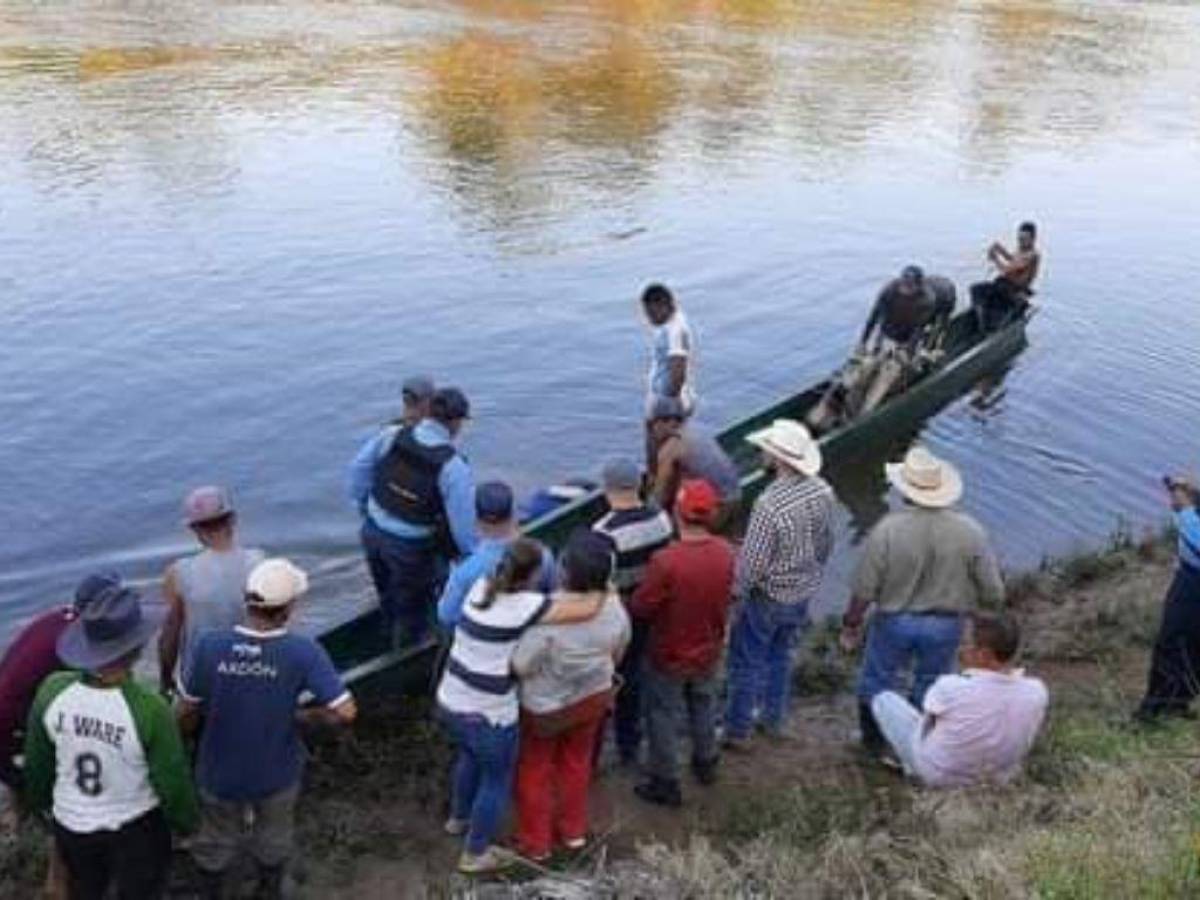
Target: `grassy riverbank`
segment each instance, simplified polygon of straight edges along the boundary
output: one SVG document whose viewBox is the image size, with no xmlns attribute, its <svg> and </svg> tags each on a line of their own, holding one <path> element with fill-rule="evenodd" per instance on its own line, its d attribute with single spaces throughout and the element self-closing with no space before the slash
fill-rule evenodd
<svg viewBox="0 0 1200 900">
<path fill-rule="evenodd" d="M 1184 721 L 1148 731 L 1130 728 L 1128 715 L 1137 702 L 1162 597 L 1174 563 L 1169 543 L 1119 534 L 1104 551 L 1079 555 L 1010 579 L 1010 605 L 1025 624 L 1028 640 L 1024 663 L 1052 687 L 1051 716 L 1021 784 L 1001 790 L 936 793 L 915 790 L 890 773 L 863 763 L 856 752 L 853 703 L 846 692 L 855 665 L 835 650 L 829 629 L 814 629 L 801 670 L 801 692 L 787 742 L 760 745 L 752 756 L 727 757 L 715 789 L 686 784 L 687 804 L 678 814 L 649 808 L 631 797 L 632 776 L 613 772 L 600 779 L 593 796 L 594 824 L 600 838 L 588 856 L 550 874 L 519 872 L 509 881 L 475 884 L 450 876 L 458 844 L 440 834 L 445 798 L 445 749 L 419 701 L 401 701 L 393 709 L 369 711 L 351 738 L 318 746 L 301 812 L 297 896 L 306 897 L 740 897 L 1054 898 L 1170 898 L 1200 894 L 1196 835 L 1200 835 L 1200 727 Z M 40 866 L 40 842 L 26 838 L 0 846 L 0 896 L 26 896 Z"/>
</svg>

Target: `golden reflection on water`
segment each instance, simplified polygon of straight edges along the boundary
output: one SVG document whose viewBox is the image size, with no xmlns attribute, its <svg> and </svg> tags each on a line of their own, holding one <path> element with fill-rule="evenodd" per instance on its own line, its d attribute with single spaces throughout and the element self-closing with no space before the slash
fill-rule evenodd
<svg viewBox="0 0 1200 900">
<path fill-rule="evenodd" d="M 0 16 L 0 94 L 85 143 L 92 125 L 185 113 L 202 133 L 213 130 L 196 120 L 250 111 L 267 116 L 295 111 L 298 99 L 314 110 L 336 105 L 338 114 L 368 121 L 378 113 L 396 116 L 444 166 L 450 183 L 471 202 L 500 204 L 496 218 L 546 202 L 557 194 L 584 196 L 579 183 L 638 185 L 654 175 L 653 165 L 662 158 L 723 162 L 738 157 L 750 141 L 768 142 L 773 157 L 800 159 L 815 176 L 889 154 L 895 141 L 940 147 L 969 168 L 1000 168 L 1025 147 L 1079 145 L 1139 121 L 1135 100 L 1148 91 L 1162 103 L 1178 81 L 1195 84 L 1197 37 L 1189 10 L 1157 4 L 1082 4 L 1041 0 L 965 3 L 937 0 L 798 2 L 794 0 L 460 0 L 409 7 L 285 3 L 264 10 L 180 3 L 168 17 L 123 5 L 66 15 L 40 6 L 12 4 Z M 42 157 L 54 157 L 55 134 L 39 133 L 33 141 Z M 38 78 L 57 78 L 57 89 L 41 96 Z M 80 156 L 74 147 L 57 155 Z"/>
</svg>

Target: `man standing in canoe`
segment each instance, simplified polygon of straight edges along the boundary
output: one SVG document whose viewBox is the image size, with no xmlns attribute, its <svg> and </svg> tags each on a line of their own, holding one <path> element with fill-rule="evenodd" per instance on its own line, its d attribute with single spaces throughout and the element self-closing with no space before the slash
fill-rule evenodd
<svg viewBox="0 0 1200 900">
<path fill-rule="evenodd" d="M 988 248 L 987 259 L 998 271 L 998 276 L 991 281 L 974 284 L 970 290 L 972 304 L 980 331 L 993 330 L 1026 307 L 1032 294 L 1032 284 L 1038 273 L 1040 262 L 1040 254 L 1035 245 L 1037 231 L 1035 223 L 1027 220 L 1018 227 L 1016 252 L 1010 251 L 997 241 Z"/>
<path fill-rule="evenodd" d="M 685 417 L 690 416 L 695 407 L 694 376 L 694 337 L 686 317 L 669 289 L 662 284 L 654 283 L 645 288 L 641 300 L 644 313 L 652 328 L 651 351 L 646 408 L 647 454 L 648 470 L 654 471 L 654 443 L 650 436 L 650 424 L 655 403 L 662 398 L 669 398 L 679 403 Z"/>
<path fill-rule="evenodd" d="M 429 417 L 413 425 L 389 425 L 363 445 L 349 469 L 349 496 L 363 514 L 362 539 L 368 565 L 393 642 L 397 646 L 418 645 L 429 635 L 435 602 L 445 577 L 449 557 L 467 556 L 476 545 L 474 480 L 469 466 L 453 444 L 471 414 L 467 398 L 460 390 L 450 387 L 437 390 L 432 397 Z"/>
</svg>

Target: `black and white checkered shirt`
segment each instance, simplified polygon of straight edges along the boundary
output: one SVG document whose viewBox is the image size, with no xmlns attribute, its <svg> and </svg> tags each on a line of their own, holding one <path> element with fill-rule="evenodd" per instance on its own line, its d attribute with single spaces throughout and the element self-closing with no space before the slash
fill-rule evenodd
<svg viewBox="0 0 1200 900">
<path fill-rule="evenodd" d="M 805 477 L 785 471 L 754 502 L 737 567 L 736 590 L 741 598 L 764 594 L 774 602 L 794 604 L 807 601 L 820 588 L 825 564 L 833 547 L 832 517 L 834 491 L 820 477 Z"/>
</svg>

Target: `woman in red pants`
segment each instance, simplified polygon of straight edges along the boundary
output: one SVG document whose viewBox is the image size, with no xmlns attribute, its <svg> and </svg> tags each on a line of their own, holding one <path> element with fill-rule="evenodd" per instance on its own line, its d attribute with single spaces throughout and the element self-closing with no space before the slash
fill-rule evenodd
<svg viewBox="0 0 1200 900">
<path fill-rule="evenodd" d="M 598 615 L 586 621 L 568 625 L 538 625 L 523 634 L 511 664 L 520 681 L 520 741 L 516 791 L 518 827 L 517 842 L 520 852 L 533 860 L 545 860 L 555 847 L 555 839 L 569 851 L 584 847 L 588 828 L 587 801 L 596 736 L 612 704 L 614 671 L 629 641 L 630 623 L 618 596 L 609 586 L 613 563 L 613 546 L 607 537 L 587 529 L 573 533 L 561 556 L 562 586 L 567 592 L 610 590 Z"/>
</svg>

